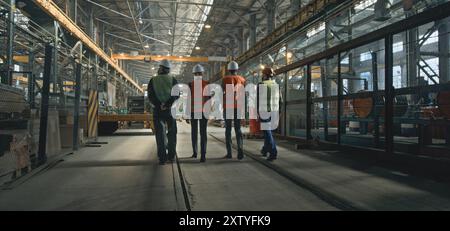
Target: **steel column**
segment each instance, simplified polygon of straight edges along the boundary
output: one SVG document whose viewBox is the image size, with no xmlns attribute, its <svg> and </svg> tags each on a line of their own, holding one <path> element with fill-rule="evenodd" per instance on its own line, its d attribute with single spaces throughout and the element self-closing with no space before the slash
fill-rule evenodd
<svg viewBox="0 0 450 231">
<path fill-rule="evenodd" d="M 374 143 L 377 148 L 380 146 L 380 134 L 379 130 L 380 124 L 380 120 L 379 115 L 380 117 L 379 102 L 380 98 L 378 94 L 379 87 L 378 86 L 378 59 L 376 51 L 371 53 L 372 59 L 372 66 L 373 86 L 374 97 L 373 99 L 375 108 L 374 113 L 375 111 L 374 118 Z"/>
<path fill-rule="evenodd" d="M 450 45 L 449 26 L 449 21 L 448 19 L 444 19 L 439 23 L 440 25 L 438 30 L 439 36 L 439 71 L 440 83 L 446 83 L 450 81 L 450 48 L 449 50 Z"/>
<path fill-rule="evenodd" d="M 30 106 L 31 110 L 35 108 L 35 96 L 34 92 L 35 86 L 34 64 L 34 59 L 35 55 L 33 51 L 32 50 L 29 54 L 28 70 L 30 73 L 30 75 L 28 77 L 28 99 Z"/>
<path fill-rule="evenodd" d="M 58 73 L 58 53 L 59 35 L 59 26 L 57 21 L 54 21 L 54 42 L 53 59 L 53 65 L 52 63 L 53 72 L 52 77 L 53 75 L 53 90 L 52 88 L 53 93 L 56 93 L 57 91 Z"/>
<path fill-rule="evenodd" d="M 71 18 L 73 22 L 77 23 L 77 13 L 78 7 L 77 9 L 78 1 L 79 0 L 67 0 L 66 5 L 66 14 Z"/>
<path fill-rule="evenodd" d="M 238 28 L 238 36 L 236 36 L 238 40 L 239 48 L 239 54 L 243 54 L 245 51 L 245 40 L 244 29 L 245 28 L 242 27 Z"/>
<path fill-rule="evenodd" d="M 274 0 L 268 0 L 266 1 L 267 21 L 267 33 L 269 34 L 275 29 L 276 25 L 276 1 Z"/>
<path fill-rule="evenodd" d="M 97 42 L 94 35 L 94 23 L 93 8 L 91 7 L 89 8 L 88 9 L 88 19 L 87 32 L 90 37 L 96 42 Z"/>
<path fill-rule="evenodd" d="M 337 110 L 337 136 L 337 144 L 341 145 L 341 139 L 342 129 L 346 129 L 344 124 L 344 128 L 341 126 L 343 125 L 341 121 L 341 115 L 343 111 L 343 105 L 342 101 L 343 89 L 342 77 L 341 70 L 342 69 L 341 64 L 341 52 L 339 52 L 337 56 L 337 60 L 338 64 L 337 69 L 338 74 L 337 75 L 338 95 Z"/>
<path fill-rule="evenodd" d="M 417 86 L 418 82 L 417 69 L 419 50 L 417 43 L 418 39 L 418 28 L 416 27 L 407 31 L 407 37 L 406 41 L 407 45 L 407 70 L 408 82 L 408 86 Z"/>
<path fill-rule="evenodd" d="M 75 82 L 76 80 L 75 87 L 75 95 L 74 112 L 74 116 L 73 137 L 73 150 L 76 150 L 75 151 L 79 149 L 79 120 L 80 108 L 81 88 L 81 75 L 82 67 L 81 63 L 77 63 L 75 62 L 76 69 L 75 74 Z"/>
<path fill-rule="evenodd" d="M 438 28 L 439 34 L 439 71 L 440 83 L 446 83 L 450 82 L 450 44 L 449 27 L 450 21 L 449 19 L 445 19 L 441 21 L 439 29 Z M 450 146 L 450 126 L 446 126 L 446 144 Z"/>
<path fill-rule="evenodd" d="M 46 44 L 45 49 L 45 61 L 44 66 L 43 85 L 41 91 L 41 102 L 40 121 L 39 138 L 38 161 L 38 165 L 45 163 L 47 159 L 46 151 L 47 135 L 48 118 L 49 102 L 50 87 L 51 69 L 53 52 L 53 48 L 50 44 Z"/>
<path fill-rule="evenodd" d="M 13 60 L 13 56 L 14 48 L 13 50 L 14 42 L 14 32 L 15 28 L 14 21 L 15 3 L 15 0 L 10 0 L 10 6 L 8 16 L 8 22 L 7 29 L 8 33 L 7 44 L 7 73 L 7 83 L 8 85 L 12 85 L 12 77 L 14 61 Z"/>
<path fill-rule="evenodd" d="M 322 97 L 326 97 L 329 96 L 328 92 L 329 88 L 327 78 L 328 58 L 327 60 L 326 58 L 324 62 L 319 61 L 319 65 L 321 68 L 321 75 L 322 93 Z M 322 107 L 323 105 L 323 111 L 322 111 L 324 123 L 323 122 L 324 130 L 324 139 L 329 142 L 329 130 L 328 121 L 329 103 L 328 101 L 324 101 Z"/>
<path fill-rule="evenodd" d="M 250 17 L 250 47 L 252 47 L 256 45 L 257 37 L 257 18 L 256 14 L 252 14 Z"/>
<path fill-rule="evenodd" d="M 311 116 L 312 111 L 312 107 L 311 90 L 311 75 L 312 77 L 311 65 L 307 65 L 307 74 L 306 93 L 306 138 L 308 141 L 312 139 L 311 131 L 312 119 L 312 114 Z"/>
<path fill-rule="evenodd" d="M 385 149 L 387 154 L 393 153 L 394 149 L 394 135 L 393 131 L 394 127 L 394 119 L 393 121 L 394 113 L 394 98 L 393 75 L 393 34 L 386 36 L 385 41 L 385 141 Z"/>
<path fill-rule="evenodd" d="M 300 10 L 301 6 L 301 0 L 291 0 L 290 10 L 291 12 L 291 16 L 297 15 Z"/>
</svg>

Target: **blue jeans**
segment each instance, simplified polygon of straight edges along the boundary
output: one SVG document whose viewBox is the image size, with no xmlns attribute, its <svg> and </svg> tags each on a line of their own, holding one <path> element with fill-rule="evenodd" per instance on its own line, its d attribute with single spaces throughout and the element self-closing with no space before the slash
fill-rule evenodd
<svg viewBox="0 0 450 231">
<path fill-rule="evenodd" d="M 175 158 L 176 154 L 177 134 L 177 127 L 176 120 L 173 118 L 169 109 L 165 111 L 155 110 L 153 118 L 154 119 L 155 135 L 157 146 L 157 151 L 159 159 L 162 162 L 167 160 L 167 158 L 171 159 Z"/>
<path fill-rule="evenodd" d="M 264 145 L 262 148 L 261 152 L 267 154 L 265 153 L 270 153 L 271 158 L 272 157 L 276 157 L 277 155 L 277 150 L 276 143 L 273 137 L 272 132 L 271 130 L 263 130 L 264 138 Z M 270 119 L 266 120 L 261 119 L 261 123 L 266 123 L 270 122 Z"/>
</svg>

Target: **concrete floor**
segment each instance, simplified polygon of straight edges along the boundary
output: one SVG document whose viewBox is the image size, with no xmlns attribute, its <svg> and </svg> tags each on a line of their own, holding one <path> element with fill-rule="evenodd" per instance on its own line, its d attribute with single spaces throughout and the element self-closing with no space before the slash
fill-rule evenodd
<svg viewBox="0 0 450 231">
<path fill-rule="evenodd" d="M 54 166 L 31 177 L 20 184 L 13 184 L 11 189 L 0 190 L 0 210 L 170 210 L 186 210 L 181 183 L 176 164 L 158 166 L 154 136 L 132 133 L 120 136 L 102 137 L 101 140 L 110 143 L 99 148 L 84 148 L 72 155 L 64 157 L 63 161 Z M 225 154 L 225 148 L 222 143 L 209 139 L 208 163 L 203 164 L 189 158 L 192 154 L 189 129 L 187 124 L 179 123 L 178 147 L 177 147 L 183 174 L 187 183 L 188 195 L 192 210 L 332 210 L 336 209 L 310 193 L 258 163 L 248 158 L 242 161 L 221 159 Z"/>
<path fill-rule="evenodd" d="M 257 162 L 249 158 L 239 161 L 235 150 L 232 160 L 223 159 L 226 153 L 226 149 L 223 143 L 221 143 L 209 137 L 208 146 L 207 163 L 203 164 L 196 160 L 189 158 L 192 154 L 191 143 L 187 138 L 181 139 L 178 146 L 185 147 L 178 152 L 180 159 L 181 166 L 188 188 L 192 210 L 231 210 L 257 211 L 278 210 L 284 211 L 295 210 L 337 210 L 318 198 L 310 192 L 301 188 L 285 178 Z M 222 133 L 216 129 L 210 129 Z M 187 133 L 182 137 L 188 137 Z M 210 130 L 210 134 L 215 132 Z"/>
<path fill-rule="evenodd" d="M 110 143 L 100 148 L 84 148 L 52 168 L 33 177 L 10 190 L 4 190 L 0 192 L 0 210 L 7 210 L 179 210 L 183 209 L 182 194 L 176 195 L 177 188 L 174 184 L 175 174 L 178 176 L 172 165 L 158 166 L 153 137 L 145 136 L 116 136 L 101 139 Z"/>
<path fill-rule="evenodd" d="M 450 185 L 378 167 L 377 165 L 343 157 L 334 151 L 300 150 L 291 149 L 286 141 L 279 141 L 279 160 L 269 164 L 259 155 L 262 140 L 244 140 L 244 148 L 247 154 L 243 161 L 236 160 L 237 151 L 233 152 L 233 160 L 223 159 L 226 153 L 223 128 L 209 127 L 207 163 L 203 163 L 191 158 L 192 153 L 189 124 L 179 123 L 178 143 L 177 147 L 180 169 L 177 164 L 158 165 L 156 154 L 155 138 L 146 130 L 124 130 L 113 136 L 99 138 L 109 143 L 99 148 L 84 148 L 72 155 L 64 157 L 61 162 L 40 172 L 35 171 L 0 191 L 0 210 L 157 210 L 170 211 L 187 209 L 186 202 L 191 210 L 242 211 L 293 210 L 327 210 L 350 209 L 342 203 L 358 210 L 450 210 Z M 186 187 L 183 192 L 182 181 Z"/>
</svg>

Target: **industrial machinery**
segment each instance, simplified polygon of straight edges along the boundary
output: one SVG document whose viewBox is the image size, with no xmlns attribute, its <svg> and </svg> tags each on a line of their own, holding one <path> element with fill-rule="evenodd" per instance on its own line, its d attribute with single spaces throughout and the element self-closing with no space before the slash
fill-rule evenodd
<svg viewBox="0 0 450 231">
<path fill-rule="evenodd" d="M 128 99 L 128 109 L 119 113 L 107 114 L 100 114 L 98 127 L 99 135 L 111 135 L 115 132 L 120 128 L 124 127 L 129 126 L 133 123 L 137 123 L 142 124 L 142 128 L 154 129 L 152 115 L 147 108 L 147 103 L 144 96 L 129 96 Z"/>
</svg>

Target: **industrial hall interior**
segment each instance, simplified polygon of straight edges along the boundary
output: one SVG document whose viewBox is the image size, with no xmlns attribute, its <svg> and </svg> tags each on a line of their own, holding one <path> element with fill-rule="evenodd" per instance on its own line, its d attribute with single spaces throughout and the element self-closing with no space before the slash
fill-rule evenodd
<svg viewBox="0 0 450 231">
<path fill-rule="evenodd" d="M 0 0 L 0 211 L 317 211 L 450 211 L 450 0 L 109 0 Z"/>
</svg>

